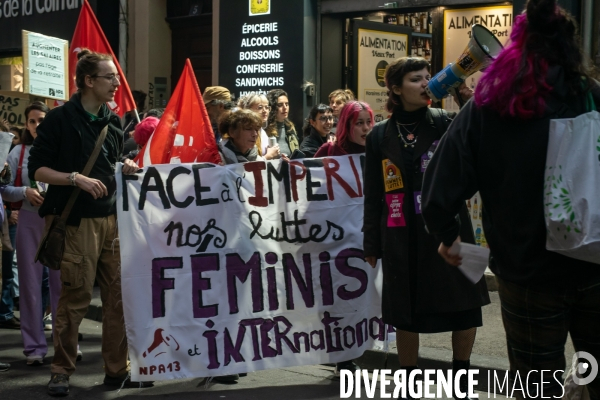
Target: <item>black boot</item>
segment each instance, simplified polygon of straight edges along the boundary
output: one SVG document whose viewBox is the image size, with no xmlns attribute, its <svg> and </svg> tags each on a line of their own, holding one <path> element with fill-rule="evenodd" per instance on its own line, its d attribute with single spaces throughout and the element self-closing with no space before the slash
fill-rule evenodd
<svg viewBox="0 0 600 400">
<path fill-rule="evenodd" d="M 405 367 L 400 368 L 406 370 L 406 374 L 407 384 L 406 382 L 407 388 L 406 393 L 406 397 L 402 397 L 402 393 L 400 390 L 399 397 L 396 398 L 398 399 L 403 400 L 417 400 L 417 398 L 412 397 L 408 389 L 408 380 L 411 372 L 416 369 L 420 369 L 419 368 L 418 366 L 409 366 Z"/>
<path fill-rule="evenodd" d="M 470 366 L 470 360 L 463 361 L 459 360 L 453 359 L 453 395 L 454 399 L 459 400 L 472 400 L 467 396 L 468 392 L 468 373 Z M 454 386 L 454 377 L 459 370 L 465 370 L 465 374 L 461 375 L 459 382 L 459 387 L 461 393 L 462 391 L 463 396 L 458 396 L 456 389 Z"/>
</svg>

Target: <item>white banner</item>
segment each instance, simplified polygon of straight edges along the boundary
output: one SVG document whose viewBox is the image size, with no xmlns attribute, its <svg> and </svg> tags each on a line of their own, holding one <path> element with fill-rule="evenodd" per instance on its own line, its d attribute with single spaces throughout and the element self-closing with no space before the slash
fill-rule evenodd
<svg viewBox="0 0 600 400">
<path fill-rule="evenodd" d="M 23 44 L 24 74 L 24 92 L 48 98 L 62 100 L 67 100 L 68 88 L 68 41 L 36 33 L 22 30 Z"/>
<path fill-rule="evenodd" d="M 337 362 L 359 357 L 367 349 L 380 347 L 388 329 L 380 318 L 381 268 L 374 270 L 363 260 L 361 227 L 363 218 L 362 155 L 284 162 L 280 160 L 231 165 L 223 167 L 205 164 L 159 165 L 144 168 L 142 173 L 123 177 L 118 169 L 118 212 L 121 247 L 123 301 L 133 380 L 151 380 L 211 376 L 290 366 Z"/>
</svg>

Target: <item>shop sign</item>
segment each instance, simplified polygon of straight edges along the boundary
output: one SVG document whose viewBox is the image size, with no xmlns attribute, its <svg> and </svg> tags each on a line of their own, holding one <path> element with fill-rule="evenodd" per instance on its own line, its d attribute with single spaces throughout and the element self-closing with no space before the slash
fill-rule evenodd
<svg viewBox="0 0 600 400">
<path fill-rule="evenodd" d="M 13 52 L 21 47 L 21 30 L 28 30 L 63 39 L 70 39 L 73 34 L 83 0 L 0 0 L 0 25 L 2 29 L 2 39 L 0 43 L 0 52 L 7 50 Z M 92 7 L 95 11 L 97 0 L 89 0 Z"/>
<path fill-rule="evenodd" d="M 303 52 L 304 44 L 304 0 L 229 0 L 227 6 L 222 8 L 220 14 L 219 84 L 229 89 L 236 99 L 251 92 L 266 93 L 273 88 L 283 88 L 289 95 L 291 113 L 295 118 L 289 118 L 297 122 L 302 119 L 303 92 L 302 91 L 304 62 Z"/>
<path fill-rule="evenodd" d="M 31 32 L 23 31 L 24 85 L 24 91 L 31 94 L 61 100 L 67 100 L 68 92 L 68 41 Z"/>
<path fill-rule="evenodd" d="M 496 6 L 464 9 L 448 10 L 444 10 L 444 55 L 443 60 L 444 66 L 455 62 L 457 58 L 461 55 L 471 38 L 471 26 L 474 24 L 479 24 L 491 31 L 500 41 L 504 45 L 508 40 L 512 29 L 513 13 L 513 8 L 511 4 L 506 6 Z M 443 108 L 449 111 L 458 111 L 459 107 L 451 97 L 448 97 L 443 100 Z M 466 82 L 473 90 L 481 76 L 481 72 L 477 72 L 467 78 Z"/>
<path fill-rule="evenodd" d="M 385 85 L 384 78 L 385 70 L 389 63 L 397 59 L 408 55 L 408 43 L 410 43 L 410 28 L 405 28 L 393 26 L 387 26 L 378 23 L 357 21 L 354 25 L 355 74 L 357 98 L 369 104 L 373 110 L 376 123 L 384 119 L 389 115 L 385 108 L 388 97 L 388 91 Z"/>
</svg>

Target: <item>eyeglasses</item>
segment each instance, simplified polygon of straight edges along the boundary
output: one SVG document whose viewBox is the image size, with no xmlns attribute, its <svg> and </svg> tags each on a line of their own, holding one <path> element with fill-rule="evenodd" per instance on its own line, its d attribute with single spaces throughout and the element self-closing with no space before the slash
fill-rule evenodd
<svg viewBox="0 0 600 400">
<path fill-rule="evenodd" d="M 108 75 L 94 75 L 91 77 L 96 78 L 103 78 L 109 81 L 114 82 L 120 82 L 121 79 L 120 75 L 116 74 L 110 74 Z"/>
<path fill-rule="evenodd" d="M 266 111 L 270 111 L 271 107 L 269 106 L 259 105 L 253 108 L 257 110 L 257 111 L 261 111 L 265 110 Z"/>
<path fill-rule="evenodd" d="M 332 116 L 322 116 L 318 118 L 320 120 L 318 121 L 324 122 L 333 121 L 334 119 L 334 117 Z"/>
</svg>

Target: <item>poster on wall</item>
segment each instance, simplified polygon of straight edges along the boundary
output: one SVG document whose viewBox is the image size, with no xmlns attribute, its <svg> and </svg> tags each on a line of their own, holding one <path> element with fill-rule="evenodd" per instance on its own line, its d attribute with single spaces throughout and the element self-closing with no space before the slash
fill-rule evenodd
<svg viewBox="0 0 600 400">
<path fill-rule="evenodd" d="M 387 118 L 389 113 L 385 109 L 388 96 L 384 80 L 384 75 L 387 65 L 394 60 L 408 55 L 408 45 L 411 39 L 411 29 L 407 28 L 392 26 L 371 22 L 356 21 L 353 26 L 354 34 L 354 77 L 357 99 L 369 104 L 373 110 L 375 122 L 381 121 Z"/>
<path fill-rule="evenodd" d="M 24 30 L 22 31 L 23 47 L 24 73 L 24 92 L 53 99 L 62 100 L 68 100 L 68 41 Z"/>
<path fill-rule="evenodd" d="M 450 10 L 444 10 L 444 48 L 443 65 L 445 66 L 456 61 L 456 60 L 463 52 L 471 38 L 471 26 L 474 24 L 479 24 L 491 31 L 499 40 L 504 46 L 508 40 L 512 29 L 513 15 L 513 8 L 511 4 L 504 6 L 497 6 Z M 441 102 L 444 109 L 455 112 L 459 110 L 459 106 L 452 97 L 448 96 Z M 481 71 L 476 73 L 468 77 L 466 82 L 473 90 L 481 76 Z"/>
</svg>

